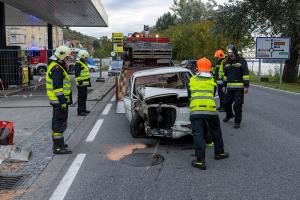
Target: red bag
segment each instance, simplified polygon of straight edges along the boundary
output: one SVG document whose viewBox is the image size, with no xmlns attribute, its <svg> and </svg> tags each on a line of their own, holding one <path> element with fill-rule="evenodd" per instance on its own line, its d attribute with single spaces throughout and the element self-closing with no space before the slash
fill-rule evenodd
<svg viewBox="0 0 300 200">
<path fill-rule="evenodd" d="M 13 145 L 14 129 L 14 123 L 12 122 L 4 121 L 0 121 L 0 145 Z"/>
</svg>

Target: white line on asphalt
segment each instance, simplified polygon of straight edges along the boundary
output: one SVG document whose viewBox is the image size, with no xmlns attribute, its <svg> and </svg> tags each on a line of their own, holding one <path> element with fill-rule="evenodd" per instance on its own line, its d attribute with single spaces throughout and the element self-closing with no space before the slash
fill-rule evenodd
<svg viewBox="0 0 300 200">
<path fill-rule="evenodd" d="M 110 103 L 108 103 L 102 113 L 102 115 L 107 115 L 109 112 L 112 106 L 112 104 Z"/>
<path fill-rule="evenodd" d="M 115 102 L 116 98 L 116 96 L 114 94 L 111 100 L 111 102 Z"/>
<path fill-rule="evenodd" d="M 96 136 L 100 129 L 103 122 L 103 119 L 99 119 L 96 123 L 86 139 L 85 142 L 93 142 Z"/>
<path fill-rule="evenodd" d="M 63 178 L 60 182 L 56 189 L 53 193 L 49 200 L 63 200 L 65 197 L 80 168 L 86 156 L 86 154 L 78 154 L 77 156 L 71 165 L 67 172 Z"/>
<path fill-rule="evenodd" d="M 257 87 L 258 87 L 267 89 L 272 90 L 283 92 L 288 93 L 300 95 L 300 93 L 293 92 L 287 91 L 282 90 L 268 87 L 260 86 L 261 85 L 250 84 Z"/>
</svg>

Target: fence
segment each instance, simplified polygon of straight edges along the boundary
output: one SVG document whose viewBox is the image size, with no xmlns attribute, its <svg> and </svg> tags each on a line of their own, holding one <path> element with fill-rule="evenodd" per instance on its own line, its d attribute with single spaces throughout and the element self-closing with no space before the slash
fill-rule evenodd
<svg viewBox="0 0 300 200">
<path fill-rule="evenodd" d="M 45 74 L 47 67 L 47 59 L 52 53 L 52 51 L 42 50 L 22 50 L 18 47 L 7 47 L 7 49 L 0 49 L 0 96 L 7 96 L 11 94 L 23 92 L 27 92 L 31 90 L 39 91 L 41 92 L 45 91 Z"/>
<path fill-rule="evenodd" d="M 267 82 L 269 81 L 281 83 L 284 66 L 284 62 L 273 60 L 262 60 L 260 64 L 258 59 L 246 59 L 250 71 L 253 77 L 253 74 L 257 80 L 258 81 L 263 81 Z M 300 78 L 299 76 L 300 70 L 298 73 L 298 77 Z"/>
</svg>

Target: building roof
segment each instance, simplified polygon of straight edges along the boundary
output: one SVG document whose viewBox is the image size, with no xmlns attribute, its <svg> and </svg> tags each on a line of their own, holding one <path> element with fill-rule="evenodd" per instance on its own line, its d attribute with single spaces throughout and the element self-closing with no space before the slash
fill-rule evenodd
<svg viewBox="0 0 300 200">
<path fill-rule="evenodd" d="M 0 0 L 0 1 L 5 3 L 6 15 L 6 26 L 44 26 L 48 23 L 54 25 L 64 27 L 62 26 L 83 27 L 108 27 L 108 16 L 100 0 Z"/>
</svg>

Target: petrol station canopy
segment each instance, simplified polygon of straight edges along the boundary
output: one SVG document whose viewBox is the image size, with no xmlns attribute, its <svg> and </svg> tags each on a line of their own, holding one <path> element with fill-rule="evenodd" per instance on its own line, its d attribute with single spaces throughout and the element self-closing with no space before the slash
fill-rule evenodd
<svg viewBox="0 0 300 200">
<path fill-rule="evenodd" d="M 5 12 L 6 26 L 45 26 L 49 24 L 62 27 L 66 26 L 71 27 L 108 27 L 108 16 L 100 0 L 0 0 L 0 1 L 5 3 Z"/>
</svg>

